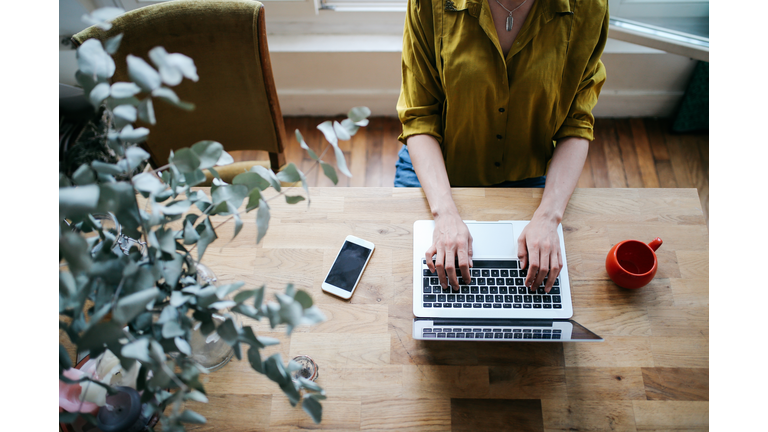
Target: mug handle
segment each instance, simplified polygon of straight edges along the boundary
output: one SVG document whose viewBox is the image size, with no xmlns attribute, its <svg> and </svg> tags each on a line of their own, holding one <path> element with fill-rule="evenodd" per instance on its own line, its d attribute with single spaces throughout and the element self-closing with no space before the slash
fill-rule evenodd
<svg viewBox="0 0 768 432">
<path fill-rule="evenodd" d="M 652 248 L 653 251 L 655 251 L 661 246 L 663 242 L 661 238 L 658 237 L 648 244 L 648 246 Z"/>
</svg>

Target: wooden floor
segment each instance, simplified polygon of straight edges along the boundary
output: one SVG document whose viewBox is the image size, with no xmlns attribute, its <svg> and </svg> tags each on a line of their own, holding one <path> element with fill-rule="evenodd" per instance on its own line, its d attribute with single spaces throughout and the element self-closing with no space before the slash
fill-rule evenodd
<svg viewBox="0 0 768 432">
<path fill-rule="evenodd" d="M 581 188 L 697 188 L 705 217 L 708 223 L 709 190 L 708 185 L 709 169 L 709 142 L 708 133 L 677 134 L 670 132 L 671 121 L 667 119 L 647 118 L 627 119 L 597 119 L 595 127 L 595 140 L 591 143 L 588 158 L 577 186 Z M 339 187 L 384 187 L 393 185 L 397 155 L 401 144 L 396 140 L 402 128 L 397 118 L 373 117 L 368 127 L 363 128 L 349 141 L 340 143 L 353 177 L 349 178 L 339 175 Z M 320 122 L 341 118 L 303 117 L 285 117 L 285 125 L 289 139 L 286 150 L 286 161 L 296 163 L 307 176 L 307 183 L 311 186 L 332 186 L 298 144 L 295 138 L 295 130 L 299 129 L 307 143 L 319 154 L 328 145 L 316 127 Z M 264 152 L 240 152 L 233 155 L 236 160 L 266 159 Z M 324 156 L 325 160 L 334 161 L 331 150 Z"/>
</svg>

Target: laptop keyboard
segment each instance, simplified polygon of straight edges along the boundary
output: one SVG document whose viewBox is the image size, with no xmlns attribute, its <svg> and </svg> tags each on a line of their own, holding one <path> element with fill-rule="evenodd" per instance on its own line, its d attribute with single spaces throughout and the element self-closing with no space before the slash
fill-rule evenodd
<svg viewBox="0 0 768 432">
<path fill-rule="evenodd" d="M 519 260 L 473 260 L 471 283 L 464 279 L 457 265 L 456 271 L 459 284 L 459 292 L 453 291 L 451 287 L 443 289 L 436 274 L 424 266 L 422 291 L 423 307 L 428 308 L 499 309 L 562 309 L 562 299 L 560 293 L 560 277 L 556 279 L 549 293 L 545 293 L 544 288 L 546 280 L 538 287 L 529 289 L 523 285 L 528 269 L 522 269 Z M 470 332 L 462 331 L 460 337 L 475 337 L 467 334 L 476 334 L 474 330 Z M 524 338 L 525 332 L 520 332 L 520 338 Z M 503 336 L 498 338 L 516 338 Z M 421 261 L 426 267 L 426 260 Z M 497 333 L 484 331 L 480 333 Z M 437 334 L 448 332 L 433 332 Z M 449 333 L 459 334 L 454 331 Z"/>
<path fill-rule="evenodd" d="M 558 329 L 545 328 L 541 329 L 533 328 L 518 329 L 512 328 L 502 328 L 450 327 L 443 327 L 439 328 L 424 328 L 422 332 L 422 337 L 430 339 L 486 339 L 497 340 L 501 339 L 538 340 L 561 340 L 562 330 Z"/>
</svg>

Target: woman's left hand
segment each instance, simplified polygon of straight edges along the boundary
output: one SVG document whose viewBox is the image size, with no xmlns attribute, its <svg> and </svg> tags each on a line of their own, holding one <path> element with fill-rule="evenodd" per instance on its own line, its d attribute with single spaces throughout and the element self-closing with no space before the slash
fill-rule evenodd
<svg viewBox="0 0 768 432">
<path fill-rule="evenodd" d="M 539 287 L 546 277 L 545 290 L 548 294 L 563 266 L 563 260 L 561 254 L 560 241 L 557 229 L 559 224 L 556 219 L 534 214 L 533 218 L 523 230 L 518 239 L 518 257 L 521 261 L 522 268 L 528 270 L 525 282 L 526 288 Z"/>
</svg>

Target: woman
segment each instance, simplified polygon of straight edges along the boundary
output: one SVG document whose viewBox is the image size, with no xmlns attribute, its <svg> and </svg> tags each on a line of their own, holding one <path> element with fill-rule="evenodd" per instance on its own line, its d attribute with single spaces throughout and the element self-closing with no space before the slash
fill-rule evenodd
<svg viewBox="0 0 768 432">
<path fill-rule="evenodd" d="M 593 135 L 594 118 L 591 114 L 606 76 L 600 57 L 607 39 L 608 23 L 608 0 L 409 0 L 404 32 L 401 92 L 397 108 L 404 130 L 399 138 L 403 145 L 397 167 L 395 186 L 423 187 L 435 222 L 433 244 L 425 253 L 431 271 L 437 271 L 441 284 L 458 289 L 455 261 L 463 274 L 468 274 L 472 263 L 472 238 L 452 198 L 450 188 L 467 186 L 544 187 L 541 203 L 519 238 L 518 253 L 523 268 L 528 267 L 525 285 L 538 286 L 547 278 L 545 289 L 548 293 L 563 265 L 557 228 L 582 170 Z"/>
</svg>

